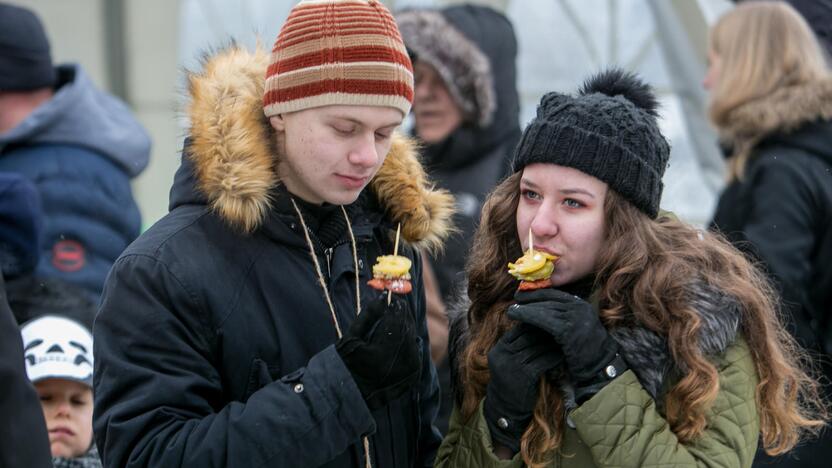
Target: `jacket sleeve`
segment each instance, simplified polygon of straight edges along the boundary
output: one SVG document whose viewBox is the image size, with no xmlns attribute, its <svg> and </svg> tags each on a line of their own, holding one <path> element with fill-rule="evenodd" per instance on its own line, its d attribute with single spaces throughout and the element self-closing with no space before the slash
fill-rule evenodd
<svg viewBox="0 0 832 468">
<path fill-rule="evenodd" d="M 43 468 L 52 467 L 49 441 L 42 409 L 35 391 L 26 374 L 23 348 L 20 331 L 7 302 L 2 274 L 0 274 L 0 383 L 0 415 L 0 467 L 20 467 Z"/>
<path fill-rule="evenodd" d="M 421 379 L 419 384 L 420 422 L 416 466 L 423 467 L 429 467 L 433 465 L 437 450 L 441 441 L 441 435 L 435 423 L 439 407 L 439 400 L 440 392 L 436 370 L 431 357 L 430 339 L 428 334 L 426 312 L 426 301 L 422 277 L 422 263 L 419 253 L 414 250 L 414 269 L 412 277 L 415 281 L 416 291 L 422 292 L 418 296 L 414 294 L 418 331 L 421 343 L 422 364 Z"/>
<path fill-rule="evenodd" d="M 194 288 L 172 273 L 158 259 L 141 255 L 130 255 L 118 260 L 108 278 L 94 330 L 95 369 L 94 376 L 95 403 L 94 432 L 104 465 L 110 467 L 318 466 L 340 454 L 364 435 L 375 431 L 375 423 L 346 367 L 331 345 L 310 359 L 307 365 L 254 392 L 246 402 L 228 402 L 219 373 L 215 367 L 218 335 L 204 319 L 209 312 L 199 303 Z"/>
<path fill-rule="evenodd" d="M 740 340 L 729 348 L 718 364 L 720 389 L 714 404 L 706 413 L 707 423 L 705 431 L 695 440 L 687 444 L 681 444 L 657 409 L 654 401 L 639 383 L 632 371 L 627 371 L 570 414 L 580 437 L 589 448 L 597 467 L 656 467 L 665 466 L 688 467 L 751 467 L 757 445 L 759 426 L 755 395 L 755 390 L 758 380 L 750 352 L 744 342 Z"/>
<path fill-rule="evenodd" d="M 477 411 L 467 423 L 463 421 L 457 406 L 453 408 L 449 424 L 449 429 L 439 449 L 434 468 L 455 468 L 466 467 L 489 468 L 523 468 L 522 456 L 518 453 L 510 460 L 501 460 L 496 457 L 488 428 L 483 415 L 481 403 Z"/>
</svg>

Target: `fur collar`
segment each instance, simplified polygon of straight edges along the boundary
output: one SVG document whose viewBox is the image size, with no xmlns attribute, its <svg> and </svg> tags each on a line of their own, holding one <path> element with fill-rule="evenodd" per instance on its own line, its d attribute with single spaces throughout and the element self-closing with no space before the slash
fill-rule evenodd
<svg viewBox="0 0 832 468">
<path fill-rule="evenodd" d="M 781 88 L 770 94 L 748 102 L 732 110 L 725 120 L 726 122 L 720 130 L 720 139 L 734 147 L 736 153 L 748 151 L 765 138 L 774 134 L 788 134 L 805 124 L 819 119 L 832 120 L 832 78 L 826 78 L 817 82 Z"/>
<path fill-rule="evenodd" d="M 276 152 L 271 128 L 261 109 L 265 74 L 270 55 L 261 50 L 251 53 L 241 48 L 233 47 L 207 59 L 201 72 L 189 74 L 190 103 L 187 110 L 191 124 L 191 157 L 194 164 L 198 190 L 205 196 L 212 207 L 228 224 L 247 232 L 258 229 L 271 207 L 270 191 L 279 182 L 274 156 Z M 433 189 L 418 159 L 415 145 L 409 139 L 397 134 L 389 154 L 370 186 L 392 222 L 402 222 L 402 237 L 411 244 L 428 248 L 438 248 L 451 229 L 450 221 L 453 210 L 453 197 L 445 191 Z"/>
<path fill-rule="evenodd" d="M 682 373 L 686 370 L 674 361 L 667 344 L 666 338 L 642 326 L 612 328 L 608 331 L 620 346 L 621 354 L 638 378 L 641 384 L 661 406 L 662 400 L 660 396 L 664 385 L 669 377 Z M 699 334 L 699 346 L 704 356 L 716 356 L 722 354 L 736 339 L 740 325 L 741 307 L 736 300 L 713 287 L 698 283 L 692 287 L 689 295 L 691 305 L 699 312 L 702 323 Z M 459 299 L 449 307 L 449 360 L 451 369 L 454 395 L 459 404 L 462 399 L 462 386 L 459 379 L 459 358 L 469 342 L 469 327 L 467 313 L 470 303 L 463 293 Z M 567 410 L 575 407 L 574 394 L 571 382 L 561 382 L 560 385 L 566 399 Z"/>
</svg>

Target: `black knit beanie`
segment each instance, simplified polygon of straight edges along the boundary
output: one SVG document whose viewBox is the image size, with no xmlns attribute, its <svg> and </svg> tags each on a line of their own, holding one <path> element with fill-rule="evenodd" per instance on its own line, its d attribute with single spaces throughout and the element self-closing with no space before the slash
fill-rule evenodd
<svg viewBox="0 0 832 468">
<path fill-rule="evenodd" d="M 22 91 L 55 86 L 56 75 L 52 62 L 49 43 L 42 25 L 37 16 L 30 10 L 0 2 L 0 91 Z"/>
<path fill-rule="evenodd" d="M 650 87 L 633 74 L 612 68 L 589 78 L 576 96 L 552 92 L 544 95 L 537 109 L 537 115 L 525 129 L 515 153 L 513 169 L 516 173 L 531 163 L 550 163 L 573 168 L 600 179 L 651 218 L 657 218 L 663 185 L 662 177 L 668 162 L 670 149 L 668 143 L 661 133 L 657 121 L 657 101 Z"/>
</svg>

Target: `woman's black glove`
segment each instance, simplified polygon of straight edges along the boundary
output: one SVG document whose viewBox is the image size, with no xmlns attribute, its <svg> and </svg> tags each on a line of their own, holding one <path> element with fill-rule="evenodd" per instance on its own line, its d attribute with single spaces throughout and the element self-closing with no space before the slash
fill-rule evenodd
<svg viewBox="0 0 832 468">
<path fill-rule="evenodd" d="M 488 354 L 488 364 L 490 372 L 490 380 L 487 386 L 484 407 L 484 415 L 494 441 L 510 448 L 515 452 L 519 451 L 521 438 L 532 417 L 533 410 L 537 400 L 540 378 L 548 371 L 554 370 L 563 363 L 563 355 L 559 347 L 549 335 L 534 327 L 523 324 L 519 324 L 504 334 Z"/>
<path fill-rule="evenodd" d="M 352 375 L 369 409 L 374 410 L 385 406 L 391 401 L 399 397 L 416 384 L 419 378 L 421 366 L 421 358 L 414 319 L 405 300 L 394 294 L 391 304 L 387 306 L 387 295 L 383 294 L 376 300 L 368 304 L 366 308 L 354 321 L 347 332 L 335 345 L 337 351 Z"/>
<path fill-rule="evenodd" d="M 509 308 L 508 317 L 539 328 L 553 337 L 562 348 L 565 356 L 565 362 L 576 388 L 576 400 L 579 404 L 594 395 L 610 381 L 627 369 L 626 363 L 618 356 L 619 347 L 617 343 L 609 334 L 600 321 L 598 313 L 594 306 L 580 298 L 562 291 L 548 288 L 531 291 L 520 291 L 516 295 L 517 304 Z"/>
</svg>

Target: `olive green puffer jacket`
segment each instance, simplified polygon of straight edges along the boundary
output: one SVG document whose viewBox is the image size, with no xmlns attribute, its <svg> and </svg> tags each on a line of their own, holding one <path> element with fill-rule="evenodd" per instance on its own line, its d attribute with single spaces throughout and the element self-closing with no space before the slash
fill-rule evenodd
<svg viewBox="0 0 832 468">
<path fill-rule="evenodd" d="M 696 440 L 680 444 L 663 415 L 664 394 L 682 372 L 673 359 L 665 338 L 637 324 L 607 329 L 620 346 L 620 351 L 630 368 L 577 408 L 569 382 L 559 382 L 567 411 L 563 440 L 559 451 L 553 455 L 550 467 L 750 467 L 757 447 L 760 428 L 755 393 L 759 381 L 750 351 L 741 333 L 742 307 L 735 300 L 714 287 L 699 283 L 691 286 L 689 293 L 691 308 L 699 313 L 700 325 L 697 342 L 701 353 L 709 358 L 719 372 L 719 392 L 713 404 L 706 412 L 706 429 Z M 494 455 L 490 433 L 483 416 L 482 405 L 468 421 L 464 421 L 458 411 L 464 386 L 455 381 L 455 395 L 457 406 L 453 412 L 448 433 L 441 446 L 434 466 L 438 468 L 457 468 L 520 467 L 524 465 L 519 454 L 512 460 L 500 460 Z M 449 313 L 451 324 L 449 354 L 453 371 L 458 369 L 457 356 L 461 356 L 469 341 L 466 302 L 461 302 Z M 454 372 L 455 380 L 459 378 L 459 372 Z"/>
</svg>

